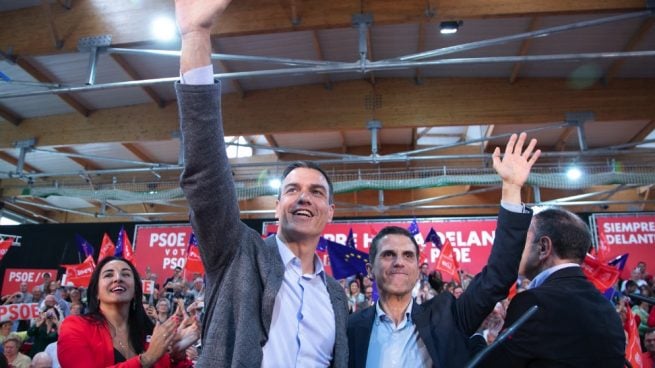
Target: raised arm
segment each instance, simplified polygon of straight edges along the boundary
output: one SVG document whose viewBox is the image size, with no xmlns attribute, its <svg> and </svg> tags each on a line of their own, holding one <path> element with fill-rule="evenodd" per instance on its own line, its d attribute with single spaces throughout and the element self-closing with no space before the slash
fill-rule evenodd
<svg viewBox="0 0 655 368">
<path fill-rule="evenodd" d="M 182 74 L 194 68 L 210 65 L 211 45 L 210 39 L 211 29 L 214 21 L 224 10 L 231 0 L 176 0 L 175 3 L 177 23 L 182 37 L 182 42 L 180 68 Z"/>
<path fill-rule="evenodd" d="M 521 189 L 528 177 L 532 167 L 541 154 L 541 150 L 534 151 L 537 141 L 536 139 L 531 139 L 528 146 L 523 151 L 523 146 L 527 137 L 526 133 L 521 133 L 518 137 L 514 133 L 510 138 L 505 148 L 505 154 L 501 159 L 501 150 L 497 146 L 493 154 L 493 167 L 502 179 L 502 201 L 512 204 L 521 204 Z"/>
</svg>

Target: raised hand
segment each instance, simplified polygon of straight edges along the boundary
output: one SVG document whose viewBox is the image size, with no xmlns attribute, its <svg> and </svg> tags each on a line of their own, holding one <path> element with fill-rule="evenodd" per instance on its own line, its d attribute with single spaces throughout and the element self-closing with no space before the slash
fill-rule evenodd
<svg viewBox="0 0 655 368">
<path fill-rule="evenodd" d="M 525 150 L 523 147 L 527 137 L 527 133 L 521 133 L 518 137 L 514 133 L 510 138 L 506 146 L 504 155 L 501 160 L 501 151 L 498 146 L 493 153 L 493 166 L 503 181 L 503 199 L 513 203 L 520 203 L 520 189 L 528 178 L 532 167 L 541 154 L 541 150 L 534 150 L 538 140 L 532 138 Z"/>
<path fill-rule="evenodd" d="M 175 0 L 176 16 L 177 21 L 180 31 L 183 36 L 189 33 L 198 31 L 209 32 L 213 24 L 214 19 L 226 8 L 231 0 Z"/>
</svg>

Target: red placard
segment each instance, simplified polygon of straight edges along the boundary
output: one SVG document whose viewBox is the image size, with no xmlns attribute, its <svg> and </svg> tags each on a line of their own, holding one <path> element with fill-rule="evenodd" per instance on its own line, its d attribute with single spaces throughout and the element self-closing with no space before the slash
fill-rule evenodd
<svg viewBox="0 0 655 368">
<path fill-rule="evenodd" d="M 163 285 L 164 280 L 172 275 L 174 269 L 178 266 L 184 268 L 186 253 L 192 231 L 190 224 L 174 224 L 172 225 L 136 225 L 134 238 L 134 249 L 137 269 L 142 277 L 145 273 L 146 268 L 150 267 L 151 271 L 157 274 L 157 281 L 159 285 Z M 188 279 L 192 275 L 187 275 Z"/>
<path fill-rule="evenodd" d="M 648 273 L 653 274 L 653 267 L 655 267 L 655 214 L 649 213 L 641 214 L 594 214 L 593 217 L 597 239 L 604 237 L 610 249 L 609 253 L 610 259 L 625 253 L 629 254 L 624 270 L 621 275 L 621 278 L 628 279 L 630 275 L 630 271 L 635 268 L 639 261 L 644 261 L 650 269 L 646 269 Z"/>
<path fill-rule="evenodd" d="M 497 218 L 477 218 L 446 218 L 417 220 L 420 233 L 419 244 L 423 243 L 422 238 L 427 235 L 432 226 L 443 242 L 448 238 L 455 254 L 461 270 L 473 274 L 480 272 L 487 262 L 494 241 Z M 351 228 L 355 239 L 356 248 L 367 253 L 374 235 L 382 228 L 388 226 L 396 226 L 408 228 L 413 220 L 387 220 L 334 222 L 327 225 L 322 236 L 328 239 L 345 245 L 348 234 Z M 277 232 L 277 222 L 265 222 L 263 228 L 263 235 Z M 433 269 L 440 252 L 439 249 L 432 247 L 430 253 L 429 263 Z M 327 252 L 318 252 L 324 263 L 329 266 Z M 432 246 L 429 242 L 427 246 Z"/>
<path fill-rule="evenodd" d="M 28 292 L 31 292 L 34 286 L 41 285 L 43 282 L 43 274 L 47 272 L 50 273 L 52 279 L 55 279 L 57 275 L 57 269 L 29 269 L 7 268 L 4 275 L 1 295 L 5 295 L 13 293 L 20 290 L 20 285 L 22 282 L 26 282 L 28 286 Z"/>
</svg>

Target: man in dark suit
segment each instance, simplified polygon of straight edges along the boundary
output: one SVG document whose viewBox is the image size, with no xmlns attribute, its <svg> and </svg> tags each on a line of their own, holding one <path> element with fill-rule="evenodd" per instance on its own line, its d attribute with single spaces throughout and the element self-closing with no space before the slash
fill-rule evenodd
<svg viewBox="0 0 655 368">
<path fill-rule="evenodd" d="M 527 290 L 515 296 L 508 308 L 504 327 L 511 325 L 534 304 L 539 307 L 536 313 L 510 337 L 493 351 L 483 362 L 484 367 L 617 367 L 624 367 L 625 337 L 619 317 L 613 307 L 584 276 L 580 266 L 592 244 L 589 230 L 584 222 L 576 215 L 565 210 L 552 208 L 539 212 L 533 218 L 520 266 L 519 273 L 532 280 Z"/>
<path fill-rule="evenodd" d="M 513 135 L 506 146 L 505 155 L 501 161 L 499 147 L 495 151 L 493 157 L 494 167 L 502 179 L 502 199 L 495 239 L 488 264 L 470 284 L 467 290 L 458 300 L 450 293 L 442 293 L 424 304 L 418 305 L 412 299 L 411 292 L 419 277 L 418 246 L 413 237 L 404 228 L 390 227 L 382 229 L 373 239 L 369 253 L 370 264 L 369 269 L 377 283 L 380 297 L 377 304 L 351 316 L 348 323 L 349 367 L 421 367 L 462 368 L 471 356 L 471 337 L 499 300 L 505 298 L 511 285 L 517 278 L 517 272 L 532 213 L 521 205 L 521 188 L 539 154 L 539 150 L 532 153 L 537 142 L 533 139 L 524 151 L 525 132 L 518 137 Z"/>
</svg>

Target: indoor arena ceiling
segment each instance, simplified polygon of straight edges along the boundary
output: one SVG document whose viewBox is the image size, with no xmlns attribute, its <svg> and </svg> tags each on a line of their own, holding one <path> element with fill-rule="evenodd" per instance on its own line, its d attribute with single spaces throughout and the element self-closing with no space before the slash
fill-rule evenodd
<svg viewBox="0 0 655 368">
<path fill-rule="evenodd" d="M 544 152 L 523 197 L 530 203 L 556 203 L 577 211 L 653 211 L 655 174 L 655 1 L 609 0 L 547 1 L 489 0 L 234 0 L 213 30 L 214 70 L 223 81 L 223 115 L 232 153 L 254 155 L 233 159 L 233 170 L 244 218 L 272 218 L 276 191 L 267 184 L 289 160 L 310 158 L 321 162 L 336 182 L 338 217 L 429 216 L 495 213 L 500 195 L 498 179 L 489 165 L 492 149 L 506 141 L 508 134 L 527 130 Z M 186 221 L 188 209 L 177 183 L 182 162 L 173 82 L 179 74 L 177 57 L 178 41 L 156 42 L 149 27 L 158 16 L 173 17 L 173 1 L 149 0 L 116 1 L 112 0 L 0 0 L 0 192 L 2 209 L 37 222 L 160 221 Z M 441 34 L 442 21 L 460 26 L 456 34 Z M 576 164 L 583 173 L 578 180 L 568 179 L 565 172 Z"/>
</svg>

